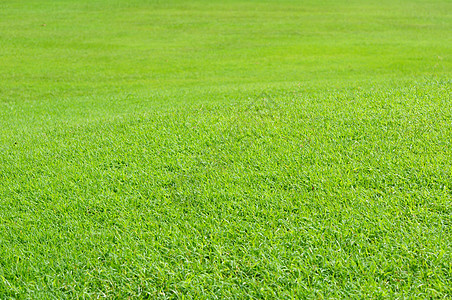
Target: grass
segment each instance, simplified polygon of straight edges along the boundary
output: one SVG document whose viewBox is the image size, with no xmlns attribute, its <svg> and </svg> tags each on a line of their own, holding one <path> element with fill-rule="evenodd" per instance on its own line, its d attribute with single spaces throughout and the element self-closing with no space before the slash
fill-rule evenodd
<svg viewBox="0 0 452 300">
<path fill-rule="evenodd" d="M 452 298 L 452 114 L 451 89 L 452 3 L 448 1 L 399 0 L 378 2 L 364 1 L 145 1 L 5 0 L 0 5 L 0 295 L 2 299 L 103 298 Z"/>
</svg>

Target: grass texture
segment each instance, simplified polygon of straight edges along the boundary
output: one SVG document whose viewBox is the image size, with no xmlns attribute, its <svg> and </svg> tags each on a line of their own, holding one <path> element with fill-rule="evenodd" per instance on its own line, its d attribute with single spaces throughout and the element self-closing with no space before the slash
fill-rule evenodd
<svg viewBox="0 0 452 300">
<path fill-rule="evenodd" d="M 286 298 L 360 298 L 452 298 L 452 61 L 452 2 L 446 0 L 338 1 L 272 1 L 44 0 L 0 1 L 0 299 L 175 298 Z"/>
</svg>

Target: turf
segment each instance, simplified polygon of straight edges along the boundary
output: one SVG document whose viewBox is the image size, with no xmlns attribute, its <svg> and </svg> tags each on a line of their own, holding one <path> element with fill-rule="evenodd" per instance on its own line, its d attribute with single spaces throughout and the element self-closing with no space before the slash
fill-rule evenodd
<svg viewBox="0 0 452 300">
<path fill-rule="evenodd" d="M 5 0 L 0 3 L 0 299 L 111 298 L 452 298 L 452 80 L 452 2 L 446 0 L 338 1 L 221 1 Z"/>
</svg>

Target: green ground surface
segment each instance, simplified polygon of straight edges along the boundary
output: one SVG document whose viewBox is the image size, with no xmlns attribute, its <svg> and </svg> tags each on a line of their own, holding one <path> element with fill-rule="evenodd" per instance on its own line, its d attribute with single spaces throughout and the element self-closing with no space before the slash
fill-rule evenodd
<svg viewBox="0 0 452 300">
<path fill-rule="evenodd" d="M 452 1 L 377 1 L 147 1 L 5 0 L 0 2 L 0 298 L 173 298 L 452 298 Z"/>
</svg>

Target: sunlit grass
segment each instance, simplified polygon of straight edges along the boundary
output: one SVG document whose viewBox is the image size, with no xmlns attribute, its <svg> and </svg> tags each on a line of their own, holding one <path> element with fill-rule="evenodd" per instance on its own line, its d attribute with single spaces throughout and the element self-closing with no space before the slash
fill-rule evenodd
<svg viewBox="0 0 452 300">
<path fill-rule="evenodd" d="M 190 1 L 26 1 L 3 1 L 0 5 L 0 298 L 172 298 L 414 298 L 451 298 L 452 274 L 452 193 L 451 16 L 452 4 L 447 1 L 387 1 L 378 4 L 367 1 Z"/>
</svg>

